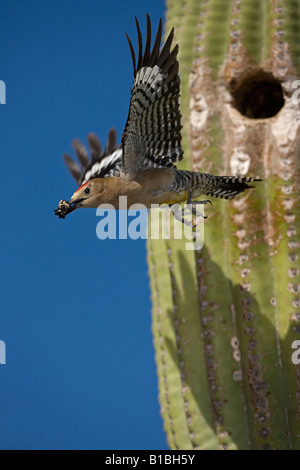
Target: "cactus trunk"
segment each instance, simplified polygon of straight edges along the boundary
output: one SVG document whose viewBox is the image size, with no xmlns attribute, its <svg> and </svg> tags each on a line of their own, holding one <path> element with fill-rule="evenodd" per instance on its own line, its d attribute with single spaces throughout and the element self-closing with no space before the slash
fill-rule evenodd
<svg viewBox="0 0 300 470">
<path fill-rule="evenodd" d="M 175 26 L 175 40 L 180 46 L 179 59 L 182 84 L 181 105 L 183 116 L 184 168 L 213 173 L 259 176 L 265 181 L 232 201 L 213 200 L 213 205 L 206 209 L 205 240 L 202 250 L 186 251 L 185 240 L 148 240 L 148 261 L 153 303 L 153 332 L 159 383 L 159 396 L 162 415 L 170 449 L 300 449 L 300 365 L 294 349 L 300 339 L 300 277 L 299 273 L 300 221 L 300 114 L 297 90 L 300 68 L 300 0 L 169 0 L 167 4 L 166 31 Z"/>
</svg>

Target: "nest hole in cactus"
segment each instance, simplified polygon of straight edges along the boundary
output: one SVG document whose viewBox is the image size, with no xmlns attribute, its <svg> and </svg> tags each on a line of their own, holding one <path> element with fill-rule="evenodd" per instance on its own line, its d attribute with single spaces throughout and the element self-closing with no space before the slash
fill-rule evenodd
<svg viewBox="0 0 300 470">
<path fill-rule="evenodd" d="M 263 119 L 270 118 L 276 115 L 284 105 L 284 99 L 283 90 L 280 82 L 272 74 L 262 70 L 258 70 L 243 78 L 243 80 L 238 83 L 231 83 L 231 93 L 234 99 L 235 106 L 241 114 L 249 118 L 256 119 Z"/>
</svg>

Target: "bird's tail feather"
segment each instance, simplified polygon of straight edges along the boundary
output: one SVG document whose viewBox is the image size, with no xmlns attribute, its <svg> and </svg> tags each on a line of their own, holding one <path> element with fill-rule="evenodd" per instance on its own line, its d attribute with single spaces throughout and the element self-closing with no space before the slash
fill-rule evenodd
<svg viewBox="0 0 300 470">
<path fill-rule="evenodd" d="M 177 170 L 174 186 L 174 190 L 177 191 L 185 190 L 189 192 L 193 198 L 199 197 L 200 195 L 204 195 L 227 199 L 232 199 L 238 194 L 247 189 L 255 187 L 247 183 L 262 181 L 260 178 L 231 176 L 215 176 L 211 174 L 187 171 L 181 171 Z"/>
<path fill-rule="evenodd" d="M 217 197 L 227 199 L 232 199 L 238 194 L 242 192 L 247 189 L 256 187 L 247 183 L 262 181 L 258 178 L 248 177 L 220 176 L 214 176 L 215 180 L 210 188 L 205 191 L 205 195 Z"/>
</svg>

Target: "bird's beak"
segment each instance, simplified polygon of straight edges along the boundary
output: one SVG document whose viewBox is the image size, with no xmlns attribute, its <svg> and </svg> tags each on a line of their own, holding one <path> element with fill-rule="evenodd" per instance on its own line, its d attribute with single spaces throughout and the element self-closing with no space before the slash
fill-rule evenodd
<svg viewBox="0 0 300 470">
<path fill-rule="evenodd" d="M 57 216 L 64 219 L 66 215 L 75 210 L 79 208 L 82 204 L 81 204 L 84 199 L 85 198 L 81 198 L 73 200 L 71 197 L 70 201 L 61 200 L 59 203 L 58 208 L 54 211 Z"/>
</svg>

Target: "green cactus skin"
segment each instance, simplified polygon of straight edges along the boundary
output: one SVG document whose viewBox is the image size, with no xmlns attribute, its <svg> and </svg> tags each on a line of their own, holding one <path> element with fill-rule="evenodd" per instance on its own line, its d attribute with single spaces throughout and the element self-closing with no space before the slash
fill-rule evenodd
<svg viewBox="0 0 300 470">
<path fill-rule="evenodd" d="M 299 79 L 300 55 L 300 0 L 167 0 L 166 32 L 175 26 L 175 40 L 180 46 L 179 60 L 182 83 L 181 106 L 183 117 L 183 140 L 185 157 L 180 167 L 223 174 L 243 173 L 263 177 L 263 183 L 232 201 L 213 200 L 213 205 L 206 208 L 204 249 L 197 251 L 186 251 L 185 240 L 148 240 L 148 262 L 153 304 L 153 333 L 159 384 L 159 401 L 168 443 L 171 449 L 300 449 L 300 365 L 292 363 L 292 342 L 300 339 L 300 249 L 300 112 L 298 103 L 293 102 L 293 81 Z M 236 109 L 235 97 L 243 81 L 258 78 L 261 70 L 282 85 L 285 99 L 283 108 L 274 117 L 258 119 L 244 116 Z"/>
</svg>

